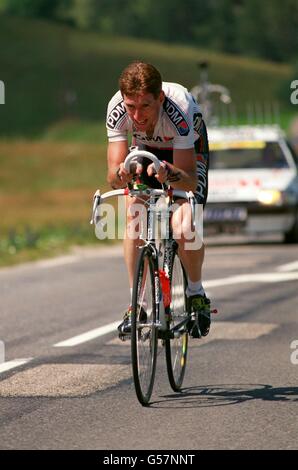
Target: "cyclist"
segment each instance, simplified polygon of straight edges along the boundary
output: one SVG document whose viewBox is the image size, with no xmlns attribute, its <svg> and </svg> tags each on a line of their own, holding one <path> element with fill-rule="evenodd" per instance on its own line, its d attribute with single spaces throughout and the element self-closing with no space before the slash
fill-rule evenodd
<svg viewBox="0 0 298 470">
<path fill-rule="evenodd" d="M 208 191 L 208 158 L 209 154 L 207 132 L 198 104 L 185 87 L 175 83 L 162 82 L 161 74 L 153 65 L 142 62 L 133 62 L 124 69 L 119 79 L 119 90 L 109 102 L 106 121 L 108 140 L 108 171 L 107 180 L 114 189 L 123 188 L 132 180 L 133 175 L 125 170 L 123 163 L 129 151 L 128 135 L 132 137 L 131 144 L 154 153 L 162 163 L 159 171 L 155 175 L 153 165 L 143 160 L 143 181 L 151 187 L 161 188 L 164 183 L 170 184 L 172 188 L 194 192 L 197 203 L 205 205 Z M 187 274 L 188 282 L 186 293 L 193 311 L 198 313 L 199 328 L 203 336 L 208 334 L 210 326 L 210 301 L 206 296 L 202 283 L 202 268 L 204 257 L 204 245 L 200 242 L 200 248 L 187 250 L 186 246 L 190 241 L 187 231 L 191 226 L 191 212 L 189 204 L 185 199 L 176 200 L 177 208 L 171 216 L 173 235 L 179 245 L 179 255 Z M 124 255 L 129 277 L 130 288 L 132 293 L 133 278 L 139 240 L 129 236 L 128 227 L 133 221 L 133 209 L 136 199 L 128 197 L 127 202 L 127 210 L 126 231 L 124 241 Z M 118 329 L 121 334 L 130 332 L 130 317 L 131 307 L 129 307 Z M 194 321 L 190 328 L 193 337 L 200 337 L 197 325 Z"/>
</svg>

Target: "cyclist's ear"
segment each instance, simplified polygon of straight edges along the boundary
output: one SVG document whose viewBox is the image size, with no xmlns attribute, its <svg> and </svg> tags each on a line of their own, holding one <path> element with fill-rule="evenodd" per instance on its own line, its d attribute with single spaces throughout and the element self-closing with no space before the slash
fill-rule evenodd
<svg viewBox="0 0 298 470">
<path fill-rule="evenodd" d="M 163 90 L 162 89 L 159 96 L 159 100 L 161 104 L 163 103 L 165 98 L 165 94 Z"/>
</svg>

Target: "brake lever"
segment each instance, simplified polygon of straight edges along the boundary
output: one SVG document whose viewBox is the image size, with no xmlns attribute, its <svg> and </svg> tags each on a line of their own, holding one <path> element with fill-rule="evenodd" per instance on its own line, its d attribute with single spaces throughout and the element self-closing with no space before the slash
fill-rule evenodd
<svg viewBox="0 0 298 470">
<path fill-rule="evenodd" d="M 94 195 L 93 202 L 92 212 L 91 217 L 90 223 L 91 225 L 95 224 L 96 225 L 98 218 L 95 218 L 95 216 L 97 209 L 100 204 L 101 200 L 100 190 L 97 190 Z"/>
</svg>

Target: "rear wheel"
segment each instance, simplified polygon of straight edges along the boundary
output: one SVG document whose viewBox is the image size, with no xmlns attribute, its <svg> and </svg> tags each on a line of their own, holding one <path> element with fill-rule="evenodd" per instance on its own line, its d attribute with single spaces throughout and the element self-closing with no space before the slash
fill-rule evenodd
<svg viewBox="0 0 298 470">
<path fill-rule="evenodd" d="M 134 280 L 132 304 L 132 311 L 131 348 L 133 375 L 136 393 L 139 401 L 142 405 L 146 406 L 149 402 L 152 392 L 155 374 L 157 353 L 157 348 L 158 334 L 156 324 L 155 287 L 154 286 L 154 268 L 152 256 L 148 248 L 144 247 L 140 251 L 136 267 Z"/>
<path fill-rule="evenodd" d="M 180 391 L 183 382 L 186 366 L 188 347 L 188 336 L 187 323 L 185 322 L 175 333 L 174 338 L 165 340 L 165 345 L 167 369 L 169 381 L 171 386 L 174 391 Z M 188 316 L 187 301 L 185 293 L 186 287 L 186 278 L 185 273 L 177 252 L 175 251 L 172 259 L 170 276 L 171 292 L 171 298 L 169 322 L 169 329 L 182 322 Z"/>
</svg>

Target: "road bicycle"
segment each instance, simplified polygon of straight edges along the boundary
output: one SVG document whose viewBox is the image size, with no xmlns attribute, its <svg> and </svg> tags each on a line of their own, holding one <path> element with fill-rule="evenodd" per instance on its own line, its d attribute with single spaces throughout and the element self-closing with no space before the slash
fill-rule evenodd
<svg viewBox="0 0 298 470">
<path fill-rule="evenodd" d="M 141 201 L 145 210 L 145 220 L 140 238 L 142 242 L 139 251 L 135 269 L 132 298 L 131 327 L 131 333 L 120 335 L 122 340 L 131 338 L 131 356 L 133 376 L 136 394 L 139 401 L 143 406 L 148 406 L 151 397 L 154 383 L 157 359 L 158 341 L 160 339 L 165 350 L 168 378 L 172 388 L 176 393 L 181 389 L 185 373 L 188 349 L 188 342 L 190 327 L 194 322 L 186 297 L 187 278 L 178 253 L 178 245 L 173 238 L 170 221 L 172 205 L 175 197 L 187 199 L 191 205 L 193 224 L 194 220 L 195 201 L 193 193 L 169 188 L 159 189 L 152 189 L 139 182 L 129 184 L 127 188 L 110 191 L 101 195 L 99 189 L 94 196 L 91 222 L 97 225 L 100 220 L 100 204 L 111 197 L 118 196 L 134 197 Z M 141 158 L 146 158 L 152 161 L 157 173 L 161 162 L 150 152 L 134 149 L 127 155 L 124 165 L 127 170 Z M 157 202 L 162 197 L 165 205 L 160 212 L 157 208 Z M 163 233 L 158 232 L 158 224 L 163 221 Z"/>
</svg>

